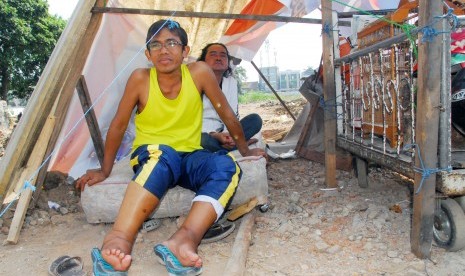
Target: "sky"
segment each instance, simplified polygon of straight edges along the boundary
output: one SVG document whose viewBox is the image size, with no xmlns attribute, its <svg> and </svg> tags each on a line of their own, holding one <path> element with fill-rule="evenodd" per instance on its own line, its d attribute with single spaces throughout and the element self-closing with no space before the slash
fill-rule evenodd
<svg viewBox="0 0 465 276">
<path fill-rule="evenodd" d="M 253 59 L 254 63 L 259 67 L 274 66 L 278 66 L 280 71 L 289 70 L 297 70 L 302 71 L 306 69 L 310 66 L 317 69 L 321 58 L 322 48 L 320 33 L 321 33 L 321 25 L 317 24 L 293 23 L 289 23 L 271 32 L 267 39 L 269 43 L 264 43 L 259 51 Z M 56 15 L 60 16 L 64 19 L 69 19 L 78 1 L 79 0 L 48 0 L 50 13 Z M 247 69 L 247 81 L 257 81 L 259 77 L 257 72 L 249 62 L 244 61 L 239 65 Z M 319 18 L 319 12 L 310 16 L 313 18 Z"/>
</svg>

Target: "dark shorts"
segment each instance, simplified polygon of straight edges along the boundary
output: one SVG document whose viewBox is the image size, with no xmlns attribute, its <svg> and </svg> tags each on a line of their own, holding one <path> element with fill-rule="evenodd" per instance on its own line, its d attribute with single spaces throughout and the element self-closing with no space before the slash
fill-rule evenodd
<svg viewBox="0 0 465 276">
<path fill-rule="evenodd" d="M 242 173 L 233 156 L 224 151 L 214 153 L 204 150 L 198 150 L 190 153 L 178 152 L 169 146 L 165 145 L 144 145 L 139 147 L 132 153 L 130 163 L 135 174 L 132 180 L 153 194 L 160 200 L 168 190 L 178 185 L 182 187 L 193 191 L 196 195 L 193 201 L 204 201 L 211 202 L 217 213 L 226 207 L 231 200 L 237 188 Z"/>
</svg>

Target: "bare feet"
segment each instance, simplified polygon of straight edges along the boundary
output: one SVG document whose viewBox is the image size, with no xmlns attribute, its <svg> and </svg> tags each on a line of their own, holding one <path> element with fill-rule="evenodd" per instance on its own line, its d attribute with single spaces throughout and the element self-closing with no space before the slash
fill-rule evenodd
<svg viewBox="0 0 465 276">
<path fill-rule="evenodd" d="M 102 249 L 101 252 L 103 259 L 107 262 L 112 266 L 114 270 L 119 271 L 127 271 L 129 268 L 131 264 L 132 259 L 131 255 L 127 255 L 120 250 L 118 249 Z"/>
<path fill-rule="evenodd" d="M 115 231 L 110 231 L 112 232 L 108 233 L 104 240 L 103 245 L 101 252 L 102 258 L 112 266 L 114 270 L 119 271 L 127 271 L 131 265 L 132 259 L 131 255 L 125 253 L 125 252 L 130 253 L 132 249 L 132 243 L 127 240 L 119 235 L 119 232 Z"/>
<path fill-rule="evenodd" d="M 169 240 L 163 243 L 163 244 L 169 248 L 172 253 L 173 253 L 183 266 L 198 267 L 202 267 L 203 262 L 199 255 L 197 253 L 194 246 L 188 242 L 189 243 L 178 244 L 173 241 L 173 240 Z"/>
</svg>

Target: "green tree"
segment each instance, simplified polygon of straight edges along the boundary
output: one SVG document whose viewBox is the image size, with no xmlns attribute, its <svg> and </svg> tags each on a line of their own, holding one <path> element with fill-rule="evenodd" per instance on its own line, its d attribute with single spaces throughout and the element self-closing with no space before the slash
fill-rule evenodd
<svg viewBox="0 0 465 276">
<path fill-rule="evenodd" d="M 238 93 L 240 94 L 244 93 L 242 91 L 242 87 L 243 83 L 247 80 L 246 72 L 245 68 L 239 66 L 235 68 L 234 72 L 234 76 L 237 81 L 238 89 Z"/>
<path fill-rule="evenodd" d="M 67 22 L 60 17 L 52 16 L 48 13 L 48 3 L 44 0 L 0 0 L 0 99 L 6 100 L 10 97 L 25 99 L 29 98 L 39 78 L 41 73 L 47 62 L 54 48 L 56 43 Z"/>
</svg>

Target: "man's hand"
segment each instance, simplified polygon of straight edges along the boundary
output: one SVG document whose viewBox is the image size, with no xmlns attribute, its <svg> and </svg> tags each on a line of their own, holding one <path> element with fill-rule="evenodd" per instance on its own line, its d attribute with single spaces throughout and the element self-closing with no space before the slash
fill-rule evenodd
<svg viewBox="0 0 465 276">
<path fill-rule="evenodd" d="M 107 178 L 100 169 L 92 169 L 94 170 L 89 170 L 82 176 L 76 181 L 76 188 L 80 189 L 82 192 L 84 189 L 86 184 L 90 186 L 91 186 L 104 180 Z"/>
<path fill-rule="evenodd" d="M 219 142 L 222 146 L 223 147 L 227 149 L 231 149 L 235 147 L 235 143 L 233 139 L 228 132 L 219 132 L 217 133 L 213 133 L 211 134 L 215 139 L 219 141 Z"/>
</svg>

